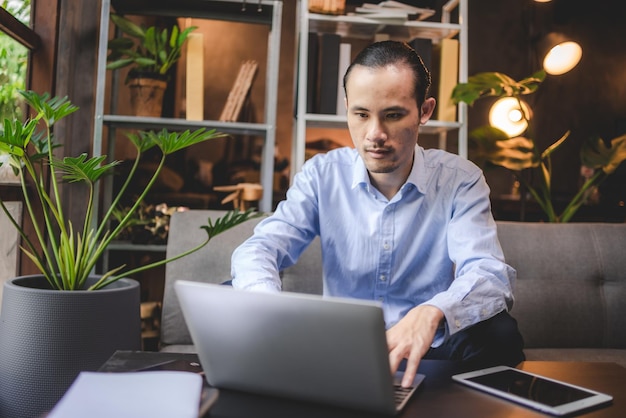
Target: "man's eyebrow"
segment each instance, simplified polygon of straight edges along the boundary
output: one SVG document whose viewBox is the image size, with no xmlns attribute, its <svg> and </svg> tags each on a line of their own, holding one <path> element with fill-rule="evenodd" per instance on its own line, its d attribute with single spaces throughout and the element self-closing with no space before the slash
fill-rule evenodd
<svg viewBox="0 0 626 418">
<path fill-rule="evenodd" d="M 348 111 L 353 112 L 360 112 L 369 113 L 370 111 L 370 110 L 362 106 L 354 105 L 356 106 L 350 106 L 348 107 Z"/>
<path fill-rule="evenodd" d="M 382 109 L 382 112 L 386 113 L 391 112 L 406 112 L 407 110 L 405 107 L 401 106 L 393 106 Z M 354 111 L 362 111 L 367 112 L 371 111 L 369 109 L 362 106 L 355 105 L 350 107 L 349 106 L 349 110 Z"/>
<path fill-rule="evenodd" d="M 383 108 L 383 112 L 406 112 L 407 110 L 408 109 L 402 106 L 392 106 L 384 109 Z"/>
</svg>

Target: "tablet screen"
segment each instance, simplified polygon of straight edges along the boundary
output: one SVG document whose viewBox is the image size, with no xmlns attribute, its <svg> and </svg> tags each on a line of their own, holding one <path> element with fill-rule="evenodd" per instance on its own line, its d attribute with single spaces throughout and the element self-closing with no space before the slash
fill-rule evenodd
<svg viewBox="0 0 626 418">
<path fill-rule="evenodd" d="M 573 387 L 565 385 L 549 380 L 540 377 L 509 369 L 489 374 L 481 375 L 469 378 L 467 380 L 483 385 L 530 400 L 543 404 L 551 406 L 557 406 L 577 401 L 594 396 L 596 394 Z"/>
</svg>

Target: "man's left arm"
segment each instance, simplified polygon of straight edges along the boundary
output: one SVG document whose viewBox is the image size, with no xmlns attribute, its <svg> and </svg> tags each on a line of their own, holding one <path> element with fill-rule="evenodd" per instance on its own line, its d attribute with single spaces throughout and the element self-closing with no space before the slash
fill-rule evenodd
<svg viewBox="0 0 626 418">
<path fill-rule="evenodd" d="M 515 271 L 505 263 L 503 255 L 497 236 L 496 224 L 491 213 L 489 189 L 483 177 L 480 173 L 475 180 L 464 182 L 456 191 L 451 220 L 448 225 L 447 240 L 450 258 L 455 264 L 455 278 L 448 289 L 409 311 L 399 322 L 388 330 L 387 335 L 392 371 L 396 370 L 402 359 L 406 358 L 407 362 L 403 385 L 407 386 L 412 382 L 421 359 L 431 346 L 439 346 L 447 336 L 453 334 L 511 308 L 513 303 L 512 282 L 515 278 Z M 446 335 L 436 334 L 443 323 Z"/>
<path fill-rule="evenodd" d="M 513 302 L 512 286 L 516 276 L 515 270 L 505 263 L 504 256 L 497 235 L 497 227 L 492 215 L 489 197 L 489 189 L 481 173 L 473 181 L 463 182 L 456 192 L 451 220 L 448 225 L 447 241 L 449 256 L 455 265 L 455 275 L 452 283 L 447 290 L 436 295 L 424 304 L 436 306 L 444 313 L 446 335 L 451 335 L 484 320 L 488 319 L 505 310 L 511 309 Z M 433 344 L 437 347 L 446 337 L 442 335 Z"/>
</svg>

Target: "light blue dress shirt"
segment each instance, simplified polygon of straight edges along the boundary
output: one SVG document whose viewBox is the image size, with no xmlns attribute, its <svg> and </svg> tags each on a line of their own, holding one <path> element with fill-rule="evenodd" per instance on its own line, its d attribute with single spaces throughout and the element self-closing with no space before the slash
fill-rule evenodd
<svg viewBox="0 0 626 418">
<path fill-rule="evenodd" d="M 433 346 L 439 346 L 446 337 L 510 308 L 513 302 L 512 285 L 516 271 L 505 263 L 490 208 L 489 189 L 479 168 L 464 158 L 439 150 L 425 150 L 417 145 L 412 170 L 406 182 L 390 201 L 372 186 L 365 166 L 357 151 L 351 148 L 342 148 L 318 155 L 307 161 L 296 176 L 285 201 L 281 202 L 273 215 L 264 220 L 256 227 L 254 235 L 233 253 L 232 262 L 233 287 L 253 290 L 280 291 L 279 271 L 294 264 L 311 241 L 319 234 L 321 240 L 325 295 L 381 301 L 387 328 L 396 323 L 413 307 L 423 304 L 433 305 L 442 310 L 445 316 L 445 325 L 438 330 Z"/>
</svg>

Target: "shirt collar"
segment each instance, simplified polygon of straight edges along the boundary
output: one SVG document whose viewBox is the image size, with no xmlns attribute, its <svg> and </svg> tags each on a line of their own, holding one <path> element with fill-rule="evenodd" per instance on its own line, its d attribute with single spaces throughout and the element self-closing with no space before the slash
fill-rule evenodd
<svg viewBox="0 0 626 418">
<path fill-rule="evenodd" d="M 355 160 L 353 166 L 353 178 L 351 187 L 354 188 L 361 184 L 367 185 L 368 189 L 371 184 L 368 173 L 362 158 L 361 158 L 359 154 L 355 149 L 354 156 Z"/>
<path fill-rule="evenodd" d="M 406 184 L 413 184 L 416 188 L 421 194 L 425 194 L 426 188 L 427 179 L 424 153 L 424 149 L 418 145 L 416 145 L 414 155 L 414 160 L 412 168 L 408 178 L 407 179 Z"/>
</svg>

